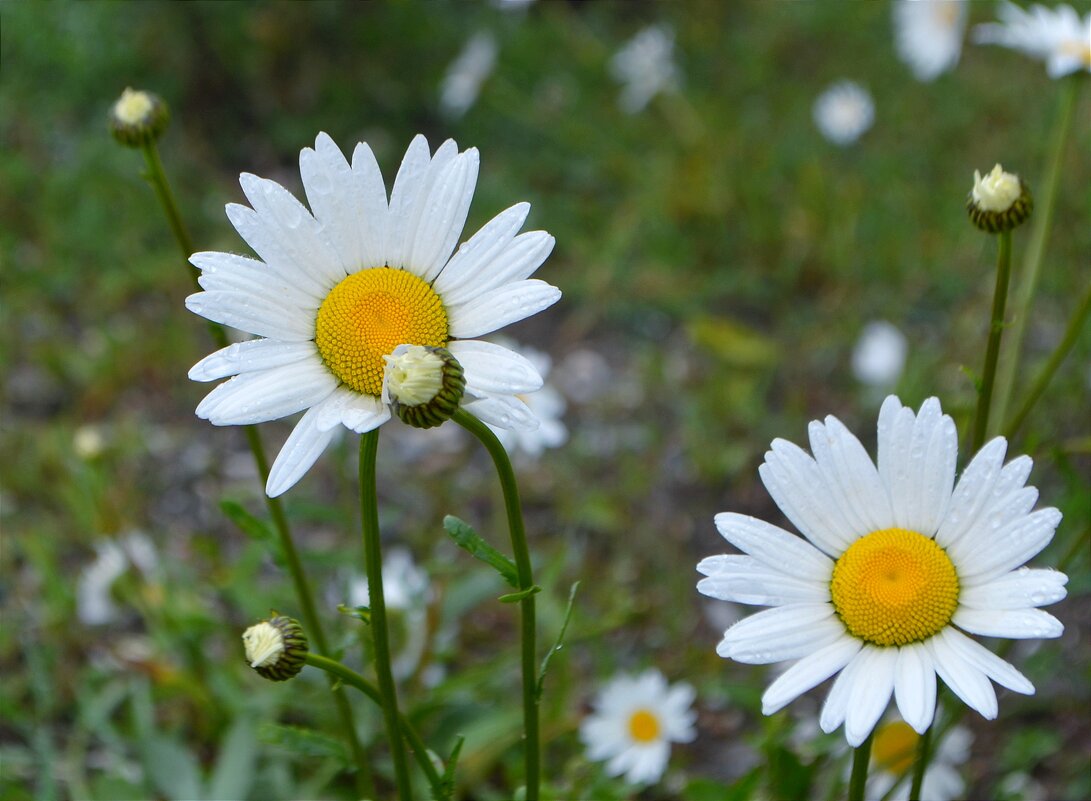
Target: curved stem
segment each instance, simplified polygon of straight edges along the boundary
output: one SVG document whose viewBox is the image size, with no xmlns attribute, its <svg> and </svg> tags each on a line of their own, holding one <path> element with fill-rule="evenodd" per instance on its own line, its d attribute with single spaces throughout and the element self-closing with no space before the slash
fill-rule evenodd
<svg viewBox="0 0 1091 801">
<path fill-rule="evenodd" d="M 396 690 L 392 674 L 386 611 L 382 579 L 382 561 L 376 487 L 376 458 L 379 433 L 378 428 L 361 435 L 359 463 L 362 529 L 366 573 L 369 591 L 369 617 L 374 649 L 375 665 L 387 734 L 393 761 L 398 798 L 404 801 L 410 801 L 412 793 L 403 740 L 400 729 Z"/>
<path fill-rule="evenodd" d="M 362 676 L 341 663 L 327 657 L 308 652 L 305 663 L 322 670 L 346 684 L 359 690 L 378 705 L 382 706 L 382 697 L 379 689 Z M 404 736 L 408 740 L 420 767 L 430 781 L 435 798 L 446 798 L 447 794 L 443 784 L 443 780 L 430 757 L 426 745 L 409 720 L 403 715 L 399 715 L 399 725 Z"/>
<path fill-rule="evenodd" d="M 536 649 L 536 618 L 531 561 L 525 533 L 517 484 L 510 460 L 502 444 L 486 425 L 460 408 L 451 418 L 479 439 L 491 456 L 502 488 L 519 584 L 520 591 L 527 593 L 520 601 L 521 621 L 521 651 L 525 749 L 525 801 L 536 801 L 539 797 L 540 771 L 540 747 Z"/>
<path fill-rule="evenodd" d="M 859 747 L 855 747 L 848 794 L 849 801 L 863 801 L 874 731 L 874 729 Z"/>
<path fill-rule="evenodd" d="M 1017 281 L 1017 297 L 1014 317 L 998 382 L 996 419 L 1000 424 L 1005 420 L 1013 391 L 1020 354 L 1051 227 L 1066 147 L 1072 125 L 1080 85 L 1084 76 L 1074 75 L 1061 81 L 1063 87 L 1046 174 L 1042 191 L 1037 201 L 1029 239 Z"/>
<path fill-rule="evenodd" d="M 1089 284 L 1079 305 L 1069 322 L 1061 341 L 1037 376 L 1021 407 L 1004 429 L 1004 435 L 1010 439 L 1019 429 L 1035 404 L 1044 392 L 1055 373 L 1077 340 L 1091 311 L 1091 284 Z"/>
<path fill-rule="evenodd" d="M 1004 315 L 1011 270 L 1011 230 L 1000 232 L 998 239 L 998 254 L 997 275 L 985 361 L 974 424 L 970 453 L 976 453 L 984 442 L 987 430 L 1000 344 L 1004 327 Z"/>
<path fill-rule="evenodd" d="M 263 493 L 268 511 L 274 524 L 300 606 L 304 626 L 317 651 L 323 654 L 329 653 L 328 643 L 315 606 L 312 593 L 292 538 L 290 527 L 279 498 L 272 498 Z M 155 142 L 144 145 L 142 150 L 147 168 L 145 176 L 155 191 L 195 286 L 200 291 L 199 272 L 188 260 L 194 251 L 193 241 L 186 228 L 161 162 Z M 331 687 L 340 722 L 357 767 L 356 780 L 358 793 L 363 797 L 375 796 L 370 767 L 356 731 L 351 705 L 346 695 L 335 688 L 335 681 L 331 679 Z M 263 485 L 268 480 L 269 467 L 257 426 L 242 426 Z M 220 348 L 226 347 L 229 341 L 224 327 L 209 320 L 208 328 L 215 344 Z"/>
</svg>

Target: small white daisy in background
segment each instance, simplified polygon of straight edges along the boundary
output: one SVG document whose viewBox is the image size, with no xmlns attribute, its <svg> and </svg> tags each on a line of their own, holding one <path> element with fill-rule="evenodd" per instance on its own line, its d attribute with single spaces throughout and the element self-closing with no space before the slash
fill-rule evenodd
<svg viewBox="0 0 1091 801">
<path fill-rule="evenodd" d="M 865 325 L 853 350 L 851 364 L 854 376 L 865 385 L 890 389 L 896 384 L 902 373 L 905 365 L 908 347 L 906 338 L 897 327 L 886 321 L 873 321 Z"/>
<path fill-rule="evenodd" d="M 696 713 L 690 709 L 696 696 L 694 688 L 683 682 L 670 687 L 659 670 L 651 669 L 638 676 L 619 675 L 602 688 L 593 703 L 594 711 L 580 725 L 580 738 L 586 747 L 588 758 L 594 761 L 606 761 L 606 772 L 614 777 L 624 774 L 626 781 L 635 784 L 656 782 L 664 774 L 669 757 L 672 742 L 692 742 L 696 736 Z"/>
<path fill-rule="evenodd" d="M 534 429 L 538 423 L 516 396 L 537 390 L 543 381 L 528 361 L 505 348 L 474 339 L 546 309 L 561 297 L 558 288 L 530 277 L 551 252 L 555 239 L 543 230 L 518 234 L 531 207 L 521 202 L 500 213 L 454 252 L 464 225 L 478 176 L 479 152 L 472 148 L 461 153 L 451 139 L 431 154 L 423 135 L 412 139 L 387 200 L 385 185 L 371 149 L 364 142 L 355 146 L 351 166 L 329 136 L 323 133 L 300 154 L 300 169 L 310 211 L 278 183 L 244 173 L 240 182 L 253 208 L 229 203 L 227 216 L 262 261 L 222 252 L 196 253 L 190 259 L 201 271 L 202 291 L 187 298 L 187 309 L 209 319 L 262 337 L 231 345 L 208 356 L 190 370 L 192 380 L 213 381 L 235 376 L 214 389 L 197 407 L 197 415 L 216 425 L 245 425 L 269 421 L 305 411 L 273 463 L 265 490 L 274 497 L 292 487 L 318 459 L 341 425 L 360 434 L 380 426 L 392 416 L 384 381 L 385 359 L 400 344 L 446 347 L 464 367 L 467 388 L 461 406 L 484 422 L 506 428 Z"/>
<path fill-rule="evenodd" d="M 568 431 L 562 420 L 566 407 L 565 400 L 555 388 L 547 383 L 552 363 L 549 355 L 528 347 L 520 347 L 503 340 L 502 345 L 526 358 L 543 378 L 544 385 L 534 393 L 519 397 L 528 407 L 530 412 L 539 422 L 539 427 L 532 430 L 514 430 L 490 426 L 509 453 L 521 453 L 533 459 L 539 458 L 545 449 L 559 447 L 567 441 Z"/>
<path fill-rule="evenodd" d="M 1049 543 L 1062 516 L 1054 507 L 1033 511 L 1039 492 L 1025 485 L 1033 462 L 1024 455 L 1004 465 L 1007 443 L 1000 436 L 986 444 L 954 483 L 958 441 L 954 424 L 933 397 L 915 414 L 890 395 L 879 410 L 877 467 L 857 438 L 833 416 L 809 424 L 811 455 L 786 440 L 776 439 L 758 471 L 767 491 L 804 538 L 752 517 L 724 512 L 714 518 L 719 532 L 744 554 L 712 556 L 699 563 L 699 592 L 721 600 L 775 608 L 753 614 L 727 629 L 716 651 L 723 657 L 750 664 L 796 662 L 771 683 L 762 698 L 764 714 L 771 715 L 836 673 L 819 718 L 822 731 L 832 732 L 844 724 L 846 740 L 855 748 L 868 737 L 893 696 L 900 714 L 918 733 L 926 730 L 934 718 L 937 674 L 961 700 L 989 720 L 998 716 L 998 704 L 991 680 L 1018 693 L 1033 694 L 1033 685 L 1011 665 L 966 635 L 1030 639 L 1060 637 L 1064 625 L 1039 608 L 1065 598 L 1067 577 L 1058 571 L 1022 567 Z"/>
<path fill-rule="evenodd" d="M 656 94 L 677 88 L 680 81 L 680 73 L 674 61 L 674 32 L 668 25 L 652 25 L 641 30 L 614 55 L 609 64 L 611 74 L 623 86 L 618 103 L 625 113 L 633 114 L 643 110 Z"/>
<path fill-rule="evenodd" d="M 116 621 L 121 614 L 112 596 L 112 587 L 132 565 L 148 576 L 158 566 L 158 556 L 154 545 L 146 535 L 136 532 L 117 539 L 104 539 L 94 544 L 96 559 L 81 571 L 76 587 L 77 618 L 86 625 L 104 625 Z"/>
<path fill-rule="evenodd" d="M 1065 5 L 1049 8 L 1035 4 L 1027 11 L 1010 2 L 1002 2 L 999 11 L 1000 22 L 975 26 L 972 39 L 978 44 L 994 44 L 1018 50 L 1032 57 L 1046 62 L 1048 75 L 1055 79 L 1072 73 L 1091 70 L 1091 12 L 1082 19 L 1072 7 Z"/>
<path fill-rule="evenodd" d="M 866 785 L 865 798 L 871 801 L 909 801 L 911 786 L 911 773 L 920 736 L 906 723 L 892 714 L 890 720 L 877 726 L 871 752 L 871 766 Z M 951 801 L 962 796 L 966 785 L 959 771 L 969 758 L 973 735 L 964 726 L 956 726 L 945 735 L 931 755 L 922 783 L 920 797 L 929 801 Z M 896 782 L 898 787 L 889 795 Z"/>
<path fill-rule="evenodd" d="M 94 460 L 103 453 L 106 443 L 102 428 L 98 425 L 86 424 L 76 429 L 73 436 L 73 450 L 78 457 L 86 461 Z"/>
<path fill-rule="evenodd" d="M 450 65 L 442 81 L 440 92 L 440 108 L 443 113 L 452 118 L 461 117 L 471 108 L 478 98 L 482 84 L 491 74 L 495 66 L 498 52 L 498 45 L 494 36 L 486 31 L 479 31 L 470 38 L 461 52 Z"/>
<path fill-rule="evenodd" d="M 846 146 L 854 142 L 871 127 L 874 119 L 874 105 L 870 94 L 860 85 L 852 81 L 842 80 L 832 85 L 816 99 L 813 109 L 813 118 L 820 132 L 830 141 L 838 145 Z"/>
<path fill-rule="evenodd" d="M 403 547 L 393 547 L 384 555 L 382 568 L 383 592 L 387 610 L 391 615 L 391 622 L 399 632 L 400 646 L 396 644 L 396 652 L 392 665 L 392 672 L 399 681 L 404 680 L 413 674 L 419 664 L 427 643 L 427 608 L 434 595 L 428 573 L 415 563 L 410 552 Z M 370 606 L 369 584 L 365 576 L 356 575 L 349 581 L 348 605 L 353 607 Z"/>
<path fill-rule="evenodd" d="M 921 81 L 930 81 L 955 67 L 959 61 L 967 19 L 967 5 L 965 0 L 896 0 L 894 7 L 894 19 L 897 51 L 902 61 L 909 65 L 917 79 Z"/>
</svg>

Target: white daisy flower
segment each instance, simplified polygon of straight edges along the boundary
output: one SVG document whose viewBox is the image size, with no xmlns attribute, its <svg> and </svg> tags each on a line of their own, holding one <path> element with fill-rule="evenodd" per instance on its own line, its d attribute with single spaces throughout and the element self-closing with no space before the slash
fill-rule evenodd
<svg viewBox="0 0 1091 801">
<path fill-rule="evenodd" d="M 926 730 L 933 720 L 937 675 L 968 705 L 990 720 L 997 716 L 997 698 L 990 680 L 1017 692 L 1032 695 L 1034 686 L 1015 668 L 966 635 L 1020 638 L 1059 637 L 1064 626 L 1038 607 L 1063 599 L 1067 577 L 1058 571 L 1020 567 L 1049 543 L 1062 516 L 1055 507 L 1033 511 L 1038 490 L 1024 486 L 1033 462 L 1025 455 L 1003 465 L 1007 444 L 1003 437 L 992 440 L 974 457 L 955 486 L 957 439 L 954 423 L 933 397 L 915 414 L 892 395 L 883 404 L 878 419 L 878 467 L 859 442 L 833 415 L 809 425 L 812 456 L 788 441 L 775 439 L 759 472 L 768 492 L 806 540 L 752 517 L 724 512 L 714 518 L 719 532 L 745 554 L 712 556 L 699 563 L 701 593 L 727 601 L 775 607 L 748 617 L 728 629 L 716 650 L 721 656 L 752 665 L 798 660 L 772 683 L 763 696 L 763 713 L 770 715 L 838 672 L 819 718 L 823 731 L 832 732 L 843 724 L 849 745 L 858 746 L 870 733 L 893 695 L 902 716 L 918 733 Z"/>
<path fill-rule="evenodd" d="M 536 430 L 514 430 L 490 426 L 506 449 L 512 453 L 520 452 L 533 459 L 539 458 L 545 449 L 559 447 L 567 440 L 568 432 L 562 420 L 566 407 L 565 400 L 557 390 L 547 382 L 552 362 L 548 355 L 531 348 L 518 348 L 507 342 L 502 342 L 504 346 L 521 354 L 534 366 L 546 383 L 536 392 L 520 397 L 540 424 Z"/>
<path fill-rule="evenodd" d="M 897 0 L 894 6 L 894 18 L 897 50 L 900 58 L 910 66 L 916 78 L 921 81 L 930 81 L 957 65 L 960 55 L 967 17 L 967 8 L 965 0 Z"/>
<path fill-rule="evenodd" d="M 538 390 L 543 381 L 527 360 L 502 347 L 473 339 L 544 310 L 561 298 L 558 288 L 529 277 L 551 252 L 555 238 L 540 230 L 517 235 L 530 209 L 522 202 L 500 213 L 451 255 L 464 225 L 477 178 L 479 158 L 476 148 L 460 152 L 450 139 L 431 156 L 424 136 L 414 138 L 400 166 L 388 203 L 384 182 L 371 149 L 363 142 L 355 146 L 351 166 L 329 136 L 323 133 L 300 156 L 300 170 L 311 211 L 278 183 L 243 173 L 241 185 L 253 208 L 229 203 L 227 217 L 262 260 L 219 252 L 197 253 L 190 260 L 201 269 L 201 292 L 187 298 L 187 308 L 208 319 L 246 331 L 261 338 L 231 345 L 205 358 L 190 370 L 190 379 L 207 382 L 237 376 L 215 388 L 197 407 L 197 415 L 216 425 L 256 424 L 305 411 L 271 468 L 265 492 L 275 497 L 293 486 L 319 457 L 340 425 L 363 434 L 391 418 L 384 383 L 384 358 L 400 344 L 444 346 L 462 363 L 467 383 L 462 406 L 488 424 L 531 429 L 538 424 L 516 395 Z"/>
<path fill-rule="evenodd" d="M 614 55 L 610 63 L 611 74 L 623 85 L 618 104 L 626 113 L 633 114 L 643 110 L 656 94 L 676 88 L 679 83 L 679 71 L 673 60 L 674 32 L 669 26 L 653 25 L 642 29 Z"/>
<path fill-rule="evenodd" d="M 908 346 L 906 338 L 897 327 L 886 321 L 873 321 L 866 324 L 860 335 L 852 354 L 851 363 L 853 374 L 862 383 L 871 386 L 891 388 L 896 384 L 905 366 Z"/>
<path fill-rule="evenodd" d="M 1072 7 L 1063 4 L 1050 9 L 1036 4 L 1026 11 L 1013 3 L 1003 2 L 999 11 L 1001 22 L 979 25 L 974 28 L 973 39 L 977 44 L 994 44 L 1022 51 L 1032 57 L 1046 62 L 1048 75 L 1055 79 L 1078 71 L 1091 71 L 1091 12 L 1082 20 Z"/>
<path fill-rule="evenodd" d="M 158 556 L 154 545 L 145 534 L 135 532 L 118 539 L 104 539 L 94 544 L 96 559 L 81 571 L 76 587 L 76 609 L 79 620 L 86 625 L 104 625 L 116 621 L 120 616 L 120 610 L 113 600 L 112 587 L 132 565 L 148 576 L 154 572 L 158 564 Z"/>
<path fill-rule="evenodd" d="M 473 106 L 480 92 L 481 86 L 493 71 L 498 53 L 498 45 L 494 36 L 486 31 L 480 31 L 471 37 L 461 52 L 449 67 L 442 81 L 440 92 L 440 109 L 450 117 L 460 117 Z"/>
<path fill-rule="evenodd" d="M 844 147 L 854 142 L 871 127 L 874 119 L 874 105 L 870 94 L 860 85 L 852 81 L 844 80 L 832 85 L 816 99 L 813 109 L 813 118 L 820 132 L 830 141 Z"/>
<path fill-rule="evenodd" d="M 919 735 L 905 722 L 896 718 L 877 726 L 873 741 L 871 755 L 871 770 L 868 775 L 865 796 L 870 801 L 909 801 L 911 786 L 911 772 L 915 759 Z M 922 781 L 920 798 L 930 801 L 951 801 L 962 796 L 966 786 L 959 770 L 969 758 L 969 749 L 973 739 L 972 734 L 964 726 L 957 726 L 947 733 L 932 754 Z"/>
<path fill-rule="evenodd" d="M 659 671 L 651 669 L 638 676 L 618 675 L 601 689 L 593 704 L 595 711 L 580 724 L 580 736 L 587 749 L 588 758 L 595 761 L 607 761 L 606 772 L 613 776 L 625 774 L 625 780 L 632 784 L 656 782 L 665 771 L 672 742 L 690 742 L 696 738 L 696 713 L 690 710 L 696 691 L 684 682 L 670 687 Z"/>
</svg>

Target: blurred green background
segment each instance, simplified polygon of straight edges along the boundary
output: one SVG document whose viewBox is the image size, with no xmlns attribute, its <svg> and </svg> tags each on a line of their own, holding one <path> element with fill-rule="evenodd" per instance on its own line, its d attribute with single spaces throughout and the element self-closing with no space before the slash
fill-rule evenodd
<svg viewBox="0 0 1091 801">
<path fill-rule="evenodd" d="M 207 388 L 186 380 L 186 369 L 212 348 L 202 322 L 182 307 L 190 282 L 135 152 L 116 146 L 105 129 L 108 108 L 127 85 L 160 93 L 173 112 L 162 156 L 199 249 L 245 252 L 222 207 L 242 200 L 239 171 L 275 178 L 301 196 L 297 152 L 325 130 L 345 149 L 369 141 L 389 183 L 413 134 L 481 149 L 481 176 L 464 237 L 518 199 L 534 204 L 528 226 L 554 233 L 558 247 L 538 275 L 566 293 L 560 305 L 504 333 L 553 357 L 552 381 L 567 398 L 568 444 L 519 467 L 542 595 L 542 642 L 556 637 L 571 582 L 582 581 L 566 647 L 554 662 L 543 705 L 548 791 L 553 798 L 623 798 L 634 793 L 584 760 L 575 730 L 597 685 L 617 672 L 652 666 L 698 687 L 699 740 L 674 750 L 669 777 L 642 798 L 712 798 L 709 781 L 746 781 L 769 797 L 790 797 L 836 760 L 821 747 L 793 756 L 792 730 L 818 708 L 818 692 L 773 719 L 759 715 L 768 670 L 724 662 L 713 651 L 728 617 L 694 590 L 697 560 L 726 550 L 711 516 L 726 509 L 783 521 L 756 476 L 766 445 L 777 435 L 803 443 L 807 420 L 835 413 L 871 447 L 882 390 L 860 384 L 850 369 L 851 352 L 866 322 L 888 319 L 908 337 L 908 362 L 895 389 L 908 405 L 935 394 L 964 430 L 973 405 L 993 287 L 995 242 L 969 225 L 963 205 L 974 171 L 1000 163 L 1040 186 L 1062 89 L 1039 65 L 1012 51 L 966 45 L 958 68 L 928 85 L 917 82 L 893 51 L 890 6 L 884 2 L 540 2 L 512 9 L 485 2 L 294 3 L 18 2 L 0 2 L 0 255 L 3 265 L 2 389 L 3 393 L 0 792 L 4 798 L 352 798 L 326 683 L 308 674 L 284 687 L 263 682 L 242 662 L 239 633 L 271 608 L 296 613 L 290 584 L 260 541 L 246 537 L 220 509 L 225 500 L 263 516 L 260 490 L 241 431 L 211 428 L 192 413 Z M 481 453 L 445 426 L 430 440 L 386 426 L 379 450 L 384 536 L 409 548 L 432 582 L 425 625 L 427 646 L 401 693 L 427 741 L 442 754 L 464 733 L 463 797 L 501 800 L 520 776 L 516 624 L 495 576 L 452 546 L 441 529 L 443 514 L 459 514 L 501 546 L 495 482 Z M 1003 693 L 998 724 L 968 716 L 976 741 L 965 769 L 970 797 L 1089 797 L 1086 746 L 1091 736 L 1088 399 L 1091 340 L 1085 333 L 1012 448 L 1035 458 L 1032 482 L 1066 517 L 1038 565 L 1068 564 L 1070 598 L 1050 610 L 1067 625 L 1062 640 L 1013 650 L 1012 659 L 1039 689 L 1032 698 Z M 345 437 L 285 499 L 328 625 L 351 663 L 361 662 L 356 620 L 337 614 L 360 558 L 355 506 L 355 438 Z M 1083 87 L 1016 395 L 1052 350 L 1091 274 L 1089 92 Z M 609 59 L 649 23 L 673 28 L 680 84 L 634 115 L 620 111 Z M 810 117 L 815 96 L 841 77 L 861 81 L 875 98 L 876 123 L 854 146 L 840 149 L 821 138 Z M 444 72 L 477 31 L 496 37 L 496 65 L 465 115 L 443 114 L 439 100 Z M 382 743 L 377 712 L 356 701 L 362 737 Z M 271 450 L 289 430 L 278 422 L 262 427 Z M 993 4 L 973 3 L 970 24 L 994 18 Z M 97 576 L 100 607 L 96 619 L 85 593 Z M 1027 241 L 1015 232 L 1016 264 Z"/>
</svg>

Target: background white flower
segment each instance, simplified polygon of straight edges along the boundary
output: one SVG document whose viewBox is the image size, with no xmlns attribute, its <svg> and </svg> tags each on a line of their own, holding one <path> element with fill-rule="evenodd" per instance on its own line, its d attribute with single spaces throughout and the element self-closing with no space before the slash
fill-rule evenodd
<svg viewBox="0 0 1091 801">
<path fill-rule="evenodd" d="M 479 31 L 468 40 L 464 48 L 448 68 L 441 85 L 440 94 L 440 109 L 447 115 L 454 118 L 462 116 L 477 100 L 482 84 L 491 74 L 495 66 L 498 52 L 498 45 L 494 36 L 486 31 Z"/>
<path fill-rule="evenodd" d="M 76 588 L 76 609 L 78 620 L 87 625 L 105 625 L 118 619 L 120 611 L 112 596 L 113 585 L 132 565 L 145 574 L 151 574 L 158 566 L 158 556 L 154 545 L 144 533 L 135 532 L 117 539 L 104 539 L 94 544 L 96 559 L 81 571 Z"/>
<path fill-rule="evenodd" d="M 897 0 L 894 5 L 894 19 L 897 51 L 900 58 L 910 66 L 916 78 L 922 81 L 930 81 L 957 65 L 960 55 L 967 17 L 967 6 L 965 0 Z"/>
<path fill-rule="evenodd" d="M 1002 2 L 999 11 L 1001 22 L 978 25 L 973 30 L 973 41 L 979 44 L 994 44 L 1018 50 L 1032 57 L 1046 62 L 1048 76 L 1058 78 L 1079 71 L 1091 71 L 1091 12 L 1082 19 L 1071 6 L 1059 5 L 1054 8 L 1034 5 L 1026 11 L 1011 2 Z"/>
<path fill-rule="evenodd" d="M 300 170 L 311 211 L 275 182 L 244 173 L 240 181 L 253 208 L 232 204 L 227 207 L 228 218 L 263 261 L 222 253 L 196 253 L 191 260 L 200 269 L 203 291 L 186 299 L 190 311 L 263 338 L 227 346 L 192 367 L 190 378 L 209 382 L 236 375 L 212 391 L 197 407 L 197 415 L 219 426 L 266 422 L 306 410 L 273 463 L 265 491 L 275 497 L 294 485 L 319 457 L 341 425 L 362 434 L 390 419 L 383 358 L 401 344 L 446 346 L 463 366 L 467 385 L 462 406 L 485 422 L 502 427 L 533 428 L 538 424 L 518 395 L 537 390 L 543 381 L 527 360 L 503 347 L 474 339 L 543 310 L 560 299 L 559 289 L 529 277 L 552 251 L 554 238 L 542 230 L 518 234 L 530 207 L 522 202 L 499 214 L 452 254 L 465 222 L 479 172 L 476 148 L 460 153 L 451 139 L 431 154 L 424 136 L 413 139 L 396 177 L 389 201 L 376 160 L 367 144 L 357 144 L 351 165 L 325 133 L 300 153 Z"/>
<path fill-rule="evenodd" d="M 610 775 L 624 775 L 627 781 L 634 784 L 657 781 L 665 771 L 672 742 L 689 742 L 696 738 L 696 713 L 690 710 L 696 691 L 685 682 L 669 686 L 659 670 L 651 669 L 638 676 L 619 675 L 602 688 L 593 703 L 594 712 L 581 723 L 580 736 L 586 747 L 588 758 L 595 761 L 607 761 L 606 770 Z"/>
<path fill-rule="evenodd" d="M 519 397 L 528 407 L 531 413 L 539 422 L 538 428 L 515 430 L 489 426 L 510 453 L 521 453 L 532 459 L 537 459 L 545 449 L 559 447 L 567 441 L 568 431 L 562 420 L 566 407 L 565 399 L 548 381 L 552 363 L 549 355 L 529 347 L 519 347 L 507 341 L 500 341 L 501 344 L 525 357 L 535 368 L 543 378 L 544 384 L 538 391 Z"/>
<path fill-rule="evenodd" d="M 877 727 L 872 747 L 871 764 L 864 797 L 870 801 L 910 801 L 911 773 L 920 736 L 906 723 L 895 714 L 890 714 L 890 719 Z M 969 758 L 973 736 L 965 726 L 956 726 L 942 738 L 932 754 L 922 781 L 920 798 L 930 801 L 951 801 L 962 796 L 966 786 L 960 771 Z M 899 780 L 892 794 L 887 795 Z"/>
<path fill-rule="evenodd" d="M 674 43 L 674 31 L 667 25 L 652 25 L 641 30 L 614 55 L 610 62 L 610 73 L 623 85 L 618 102 L 623 111 L 632 114 L 643 110 L 656 94 L 676 88 L 679 83 L 680 73 L 673 59 Z"/>
<path fill-rule="evenodd" d="M 832 85 L 816 99 L 813 109 L 813 118 L 820 132 L 830 141 L 841 146 L 845 146 L 854 142 L 871 127 L 874 119 L 874 105 L 870 94 L 860 84 L 844 79 Z"/>
<path fill-rule="evenodd" d="M 889 389 L 896 384 L 904 369 L 908 347 L 906 338 L 897 327 L 886 321 L 873 321 L 865 325 L 854 348 L 851 360 L 852 370 L 855 377 L 864 384 Z"/>
</svg>

